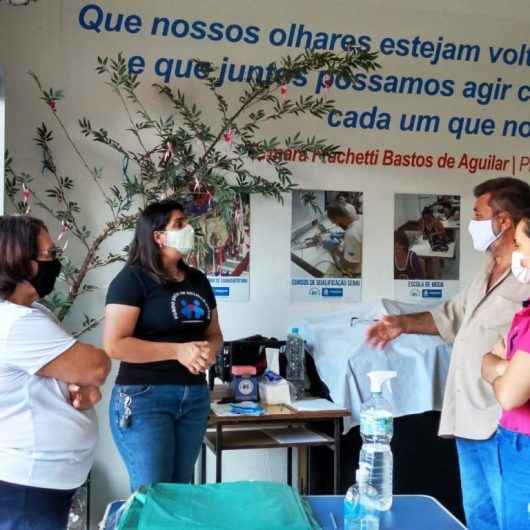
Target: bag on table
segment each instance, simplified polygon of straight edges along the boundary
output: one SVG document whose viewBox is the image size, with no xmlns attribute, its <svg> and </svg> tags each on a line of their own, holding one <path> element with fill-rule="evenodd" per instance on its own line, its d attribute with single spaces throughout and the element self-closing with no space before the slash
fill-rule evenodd
<svg viewBox="0 0 530 530">
<path fill-rule="evenodd" d="M 313 517 L 309 506 L 295 490 L 285 484 L 268 482 L 235 482 L 227 483 L 199 485 L 158 483 L 134 493 L 127 503 L 119 519 L 116 530 L 232 530 L 237 529 L 260 530 L 316 530 L 320 527 Z"/>
</svg>

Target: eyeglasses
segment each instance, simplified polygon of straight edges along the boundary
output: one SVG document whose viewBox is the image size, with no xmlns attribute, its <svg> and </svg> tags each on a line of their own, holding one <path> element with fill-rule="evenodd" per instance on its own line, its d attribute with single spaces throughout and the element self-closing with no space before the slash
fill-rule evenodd
<svg viewBox="0 0 530 530">
<path fill-rule="evenodd" d="M 46 250 L 39 252 L 36 257 L 39 258 L 51 259 L 52 260 L 58 259 L 62 257 L 64 252 L 62 248 L 57 246 L 52 246 Z"/>
</svg>

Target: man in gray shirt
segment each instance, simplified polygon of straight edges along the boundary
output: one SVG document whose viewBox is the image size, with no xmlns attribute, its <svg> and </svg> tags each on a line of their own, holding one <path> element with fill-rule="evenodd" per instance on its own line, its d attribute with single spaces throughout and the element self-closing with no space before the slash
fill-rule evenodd
<svg viewBox="0 0 530 530">
<path fill-rule="evenodd" d="M 515 228 L 524 211 L 530 207 L 530 186 L 521 180 L 505 177 L 485 181 L 474 189 L 474 217 L 469 226 L 475 249 L 488 254 L 488 258 L 469 286 L 452 299 L 429 312 L 385 317 L 368 329 L 367 339 L 372 345 L 380 347 L 404 333 L 439 335 L 453 346 L 439 431 L 439 436 L 456 437 L 465 513 L 469 530 L 501 530 L 501 473 L 499 467 L 495 434 L 500 411 L 491 387 L 481 377 L 482 359 L 507 332 L 513 316 L 523 301 L 530 297 L 530 286 L 519 283 L 511 273 L 511 260 L 514 249 Z"/>
</svg>

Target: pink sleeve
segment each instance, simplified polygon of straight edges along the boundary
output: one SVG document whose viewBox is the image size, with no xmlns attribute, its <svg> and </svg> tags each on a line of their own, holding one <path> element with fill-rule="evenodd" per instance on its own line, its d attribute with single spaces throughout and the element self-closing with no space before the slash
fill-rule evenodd
<svg viewBox="0 0 530 530">
<path fill-rule="evenodd" d="M 525 331 L 522 335 L 517 341 L 517 345 L 515 349 L 517 351 L 513 353 L 515 353 L 518 351 L 522 351 L 530 355 L 530 322 L 529 322 Z"/>
</svg>

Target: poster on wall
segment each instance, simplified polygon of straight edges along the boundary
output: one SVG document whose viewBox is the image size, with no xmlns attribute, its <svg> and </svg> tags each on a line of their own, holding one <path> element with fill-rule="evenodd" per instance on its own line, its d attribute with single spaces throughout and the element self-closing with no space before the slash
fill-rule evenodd
<svg viewBox="0 0 530 530">
<path fill-rule="evenodd" d="M 194 194 L 186 204 L 186 211 L 196 231 L 196 237 L 195 250 L 190 259 L 190 264 L 207 274 L 217 300 L 222 301 L 247 301 L 249 297 L 250 251 L 250 200 L 249 195 L 241 195 L 235 203 L 229 215 L 223 215 L 220 209 L 211 199 L 211 194 Z"/>
<path fill-rule="evenodd" d="M 291 300 L 296 301 L 360 301 L 362 280 L 363 214 L 363 192 L 295 190 L 292 196 L 291 261 Z"/>
<path fill-rule="evenodd" d="M 452 297 L 459 291 L 460 247 L 460 195 L 412 194 L 395 194 L 394 240 L 394 294 L 397 299 L 413 301 L 433 301 Z"/>
</svg>

